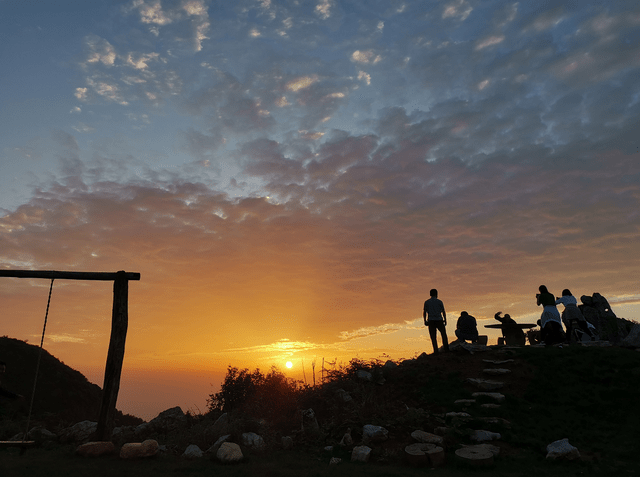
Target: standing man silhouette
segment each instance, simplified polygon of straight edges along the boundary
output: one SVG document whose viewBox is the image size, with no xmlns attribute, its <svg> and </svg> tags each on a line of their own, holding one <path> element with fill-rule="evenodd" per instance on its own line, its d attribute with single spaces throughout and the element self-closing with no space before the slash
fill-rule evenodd
<svg viewBox="0 0 640 477">
<path fill-rule="evenodd" d="M 430 296 L 431 298 L 425 301 L 423 309 L 423 318 L 425 326 L 428 326 L 430 336 L 434 350 L 435 355 L 439 352 L 437 344 L 437 331 L 440 331 L 442 338 L 444 350 L 449 351 L 448 341 L 446 331 L 446 313 L 443 302 L 436 297 L 438 297 L 438 293 L 437 289 L 430 289 Z"/>
</svg>

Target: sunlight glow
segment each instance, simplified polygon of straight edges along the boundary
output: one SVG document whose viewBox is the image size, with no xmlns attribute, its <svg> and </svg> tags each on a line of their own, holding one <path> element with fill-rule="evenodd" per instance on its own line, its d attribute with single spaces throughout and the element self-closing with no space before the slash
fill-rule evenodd
<svg viewBox="0 0 640 477">
<path fill-rule="evenodd" d="M 291 361 L 287 361 L 286 363 L 286 367 L 290 369 L 291 368 L 293 367 L 293 363 Z"/>
</svg>

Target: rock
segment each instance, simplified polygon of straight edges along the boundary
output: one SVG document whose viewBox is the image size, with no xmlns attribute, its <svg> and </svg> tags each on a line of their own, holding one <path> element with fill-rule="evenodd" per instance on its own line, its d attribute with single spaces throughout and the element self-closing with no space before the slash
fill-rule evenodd
<svg viewBox="0 0 640 477">
<path fill-rule="evenodd" d="M 325 446 L 324 449 L 325 452 L 332 452 L 334 448 L 334 446 L 328 445 L 330 446 Z"/>
<path fill-rule="evenodd" d="M 348 428 L 341 440 L 339 444 L 340 446 L 347 447 L 353 445 L 353 440 L 351 434 L 351 430 L 352 429 Z"/>
<path fill-rule="evenodd" d="M 488 391 L 504 388 L 504 383 L 502 382 L 473 378 L 467 378 L 465 381 L 475 386 L 480 389 Z"/>
<path fill-rule="evenodd" d="M 243 455 L 241 449 L 237 444 L 229 442 L 223 442 L 216 454 L 217 459 L 224 463 L 234 463 L 239 462 L 243 459 Z"/>
<path fill-rule="evenodd" d="M 511 373 L 511 370 L 504 368 L 490 368 L 486 369 L 483 369 L 483 373 L 491 375 L 503 375 Z"/>
<path fill-rule="evenodd" d="M 191 444 L 186 449 L 182 455 L 182 457 L 189 459 L 193 459 L 202 458 L 204 454 L 203 452 L 197 445 Z"/>
<path fill-rule="evenodd" d="M 231 420 L 227 413 L 223 413 L 213 424 L 205 429 L 204 433 L 205 439 L 209 442 L 213 442 L 220 438 L 221 436 L 230 434 L 232 433 L 231 424 Z"/>
<path fill-rule="evenodd" d="M 418 466 L 427 465 L 429 462 L 429 458 L 427 454 L 428 450 L 437 448 L 435 444 L 427 443 L 415 443 L 409 445 L 405 447 L 405 458 L 410 465 Z"/>
<path fill-rule="evenodd" d="M 216 455 L 218 450 L 223 443 L 228 441 L 231 437 L 231 435 L 225 435 L 218 438 L 218 439 L 214 444 L 205 451 L 205 455 L 215 456 Z"/>
<path fill-rule="evenodd" d="M 493 432 L 484 430 L 474 430 L 470 436 L 471 440 L 478 442 L 486 442 L 501 439 L 501 434 Z"/>
<path fill-rule="evenodd" d="M 568 438 L 565 438 L 554 442 L 548 445 L 546 449 L 547 453 L 546 458 L 549 459 L 554 460 L 562 458 L 569 460 L 580 458 L 580 454 L 577 448 L 569 444 Z"/>
<path fill-rule="evenodd" d="M 293 441 L 292 437 L 288 436 L 283 436 L 281 440 L 281 444 L 283 449 L 286 450 L 291 450 L 293 447 Z"/>
<path fill-rule="evenodd" d="M 96 433 L 97 427 L 97 422 L 85 420 L 77 423 L 70 427 L 65 429 L 61 432 L 60 439 L 63 443 L 70 442 L 83 442 L 88 440 L 92 434 Z"/>
<path fill-rule="evenodd" d="M 421 430 L 416 430 L 411 433 L 411 437 L 415 440 L 421 443 L 428 443 L 433 444 L 442 445 L 444 441 L 443 437 L 438 435 L 429 433 Z"/>
<path fill-rule="evenodd" d="M 384 364 L 382 369 L 387 370 L 394 369 L 398 367 L 398 364 L 391 360 L 387 360 Z"/>
<path fill-rule="evenodd" d="M 488 424 L 492 424 L 502 426 L 506 428 L 510 428 L 511 427 L 511 423 L 507 420 L 502 418 L 494 417 L 479 417 L 475 419 L 477 420 Z"/>
<path fill-rule="evenodd" d="M 489 450 L 475 446 L 470 446 L 468 447 L 464 447 L 455 451 L 456 458 L 461 461 L 473 467 L 491 467 L 494 463 L 494 454 Z"/>
<path fill-rule="evenodd" d="M 640 324 L 634 324 L 634 325 L 628 335 L 620 342 L 620 346 L 632 348 L 640 348 Z"/>
<path fill-rule="evenodd" d="M 111 454 L 115 452 L 115 448 L 114 444 L 110 441 L 99 441 L 95 442 L 89 442 L 78 446 L 76 450 L 76 454 L 86 457 L 97 457 Z"/>
<path fill-rule="evenodd" d="M 252 432 L 247 433 L 242 433 L 242 441 L 243 445 L 255 450 L 259 451 L 264 450 L 265 446 L 264 439 L 260 436 Z"/>
<path fill-rule="evenodd" d="M 363 426 L 363 431 L 362 435 L 364 444 L 373 443 L 378 443 L 384 441 L 388 438 L 388 430 L 380 426 L 368 425 Z"/>
<path fill-rule="evenodd" d="M 499 455 L 500 451 L 499 447 L 491 444 L 483 443 L 481 444 L 477 444 L 469 446 L 462 445 L 464 446 L 463 447 L 470 449 L 474 449 L 487 450 L 489 451 L 495 456 Z"/>
<path fill-rule="evenodd" d="M 341 388 L 336 391 L 336 395 L 338 395 L 339 399 L 345 403 L 354 401 L 350 394 L 346 391 Z"/>
<path fill-rule="evenodd" d="M 27 440 L 32 440 L 37 442 L 50 441 L 54 441 L 58 439 L 57 435 L 49 431 L 45 427 L 38 426 L 31 429 L 27 434 Z M 22 436 L 21 434 L 18 440 L 22 440 Z"/>
<path fill-rule="evenodd" d="M 112 440 L 117 441 L 120 445 L 128 442 L 135 441 L 135 432 L 136 426 L 120 426 L 122 427 L 117 427 L 113 429 L 112 436 Z"/>
<path fill-rule="evenodd" d="M 128 443 L 123 445 L 120 451 L 120 458 L 125 459 L 130 459 L 151 457 L 156 455 L 159 447 L 157 440 L 149 439 L 141 443 Z"/>
<path fill-rule="evenodd" d="M 357 370 L 356 374 L 357 378 L 358 378 L 365 381 L 372 381 L 373 379 L 373 375 L 369 372 L 365 370 Z"/>
<path fill-rule="evenodd" d="M 160 413 L 158 416 L 147 423 L 140 424 L 135 430 L 135 435 L 139 438 L 148 436 L 155 433 L 166 433 L 178 431 L 186 426 L 187 422 L 187 418 L 180 407 L 176 405 L 176 407 L 168 409 Z"/>
<path fill-rule="evenodd" d="M 337 465 L 341 463 L 342 461 L 342 459 L 337 457 L 332 457 L 329 462 L 329 465 Z"/>
<path fill-rule="evenodd" d="M 476 398 L 481 397 L 487 397 L 497 402 L 504 402 L 505 398 L 504 394 L 499 393 L 485 392 L 476 392 L 472 394 L 472 397 Z"/>
<path fill-rule="evenodd" d="M 312 408 L 301 411 L 302 417 L 302 430 L 307 434 L 316 434 L 319 430 L 319 426 L 314 412 Z"/>
<path fill-rule="evenodd" d="M 455 401 L 454 402 L 455 405 L 464 407 L 466 406 L 470 406 L 476 403 L 476 400 L 474 399 L 459 399 Z"/>
<path fill-rule="evenodd" d="M 446 418 L 450 419 L 453 418 L 469 418 L 472 416 L 471 415 L 465 412 L 449 412 L 445 414 Z"/>
<path fill-rule="evenodd" d="M 372 449 L 367 446 L 356 446 L 353 450 L 351 456 L 351 462 L 368 462 L 369 460 Z"/>
<path fill-rule="evenodd" d="M 449 433 L 450 429 L 451 428 L 445 427 L 438 427 L 434 428 L 434 434 L 438 435 L 439 436 L 445 436 Z"/>
</svg>

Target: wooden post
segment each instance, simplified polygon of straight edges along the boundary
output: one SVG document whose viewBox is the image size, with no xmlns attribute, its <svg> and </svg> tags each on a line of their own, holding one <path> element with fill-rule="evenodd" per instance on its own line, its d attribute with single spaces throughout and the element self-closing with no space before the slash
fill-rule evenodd
<svg viewBox="0 0 640 477">
<path fill-rule="evenodd" d="M 125 350 L 125 345 L 128 322 L 128 277 L 124 271 L 118 271 L 114 283 L 114 297 L 112 315 L 112 324 L 110 340 L 105 370 L 102 400 L 96 434 L 96 441 L 110 441 L 113 430 L 116 405 Z"/>
</svg>

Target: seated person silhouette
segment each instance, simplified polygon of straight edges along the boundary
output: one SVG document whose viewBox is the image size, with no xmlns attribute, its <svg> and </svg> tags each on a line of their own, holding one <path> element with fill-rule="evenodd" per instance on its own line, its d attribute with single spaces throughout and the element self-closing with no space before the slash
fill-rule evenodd
<svg viewBox="0 0 640 477">
<path fill-rule="evenodd" d="M 501 322 L 502 326 L 502 334 L 507 345 L 512 346 L 524 346 L 526 341 L 525 335 L 522 329 L 515 320 L 512 319 L 509 314 L 505 314 L 503 318 L 501 315 L 501 310 L 494 315 L 495 319 Z"/>
<path fill-rule="evenodd" d="M 459 340 L 466 341 L 468 340 L 475 344 L 478 340 L 478 334 L 476 318 L 470 315 L 466 311 L 462 311 L 460 316 L 457 322 L 457 326 L 455 332 L 456 335 Z"/>
</svg>

